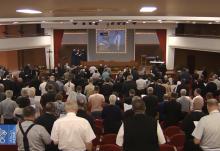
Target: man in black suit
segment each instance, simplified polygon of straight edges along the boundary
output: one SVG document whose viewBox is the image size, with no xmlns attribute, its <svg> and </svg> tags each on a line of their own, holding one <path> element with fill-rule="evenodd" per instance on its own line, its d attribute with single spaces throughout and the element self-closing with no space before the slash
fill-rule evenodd
<svg viewBox="0 0 220 151">
<path fill-rule="evenodd" d="M 134 89 L 130 89 L 129 92 L 129 96 L 124 98 L 124 103 L 127 103 L 125 104 L 131 105 L 132 101 L 132 99 L 135 95 L 135 90 Z"/>
<path fill-rule="evenodd" d="M 158 97 L 153 94 L 154 93 L 154 89 L 152 87 L 148 87 L 147 90 L 147 96 L 143 97 L 144 103 L 145 101 L 146 109 L 146 114 L 155 118 L 156 118 L 158 110 L 158 104 L 159 100 L 158 102 Z"/>
<path fill-rule="evenodd" d="M 122 93 L 127 97 L 129 94 L 129 90 L 132 89 L 136 90 L 137 88 L 136 82 L 132 80 L 134 79 L 131 77 L 133 76 L 129 75 L 127 76 L 127 80 L 123 83 L 122 88 Z"/>
<path fill-rule="evenodd" d="M 134 113 L 134 115 L 130 117 L 125 119 L 124 122 L 120 128 L 120 129 L 117 136 L 116 143 L 117 145 L 122 146 L 124 151 L 147 151 L 145 150 L 154 151 L 159 151 L 159 144 L 161 144 L 165 143 L 165 139 L 160 126 L 156 120 L 150 116 L 146 115 L 145 114 L 146 107 L 144 102 L 140 97 L 136 96 L 134 96 L 132 102 L 132 109 Z"/>
<path fill-rule="evenodd" d="M 104 130 L 105 134 L 108 133 L 117 133 L 119 129 L 121 124 L 122 116 L 121 111 L 119 107 L 115 105 L 117 99 L 116 95 L 110 95 L 109 100 L 110 104 L 104 107 L 102 113 L 103 122 L 104 126 Z"/>
<path fill-rule="evenodd" d="M 158 101 L 161 102 L 163 101 L 163 97 L 166 92 L 166 88 L 163 86 L 162 85 L 162 80 L 161 79 L 157 79 L 159 80 L 155 81 L 148 86 L 151 87 L 154 89 L 154 93 L 153 94 L 158 97 Z"/>
<path fill-rule="evenodd" d="M 206 86 L 206 93 L 210 92 L 214 94 L 215 95 L 217 90 L 217 86 L 216 83 L 213 82 L 213 78 L 209 78 L 209 81 Z"/>
<path fill-rule="evenodd" d="M 95 126 L 94 119 L 92 116 L 87 113 L 86 109 L 87 107 L 86 106 L 86 102 L 78 100 L 77 99 L 78 109 L 77 114 L 75 114 L 79 117 L 81 117 L 87 120 L 92 128 L 94 130 L 95 130 Z"/>
<path fill-rule="evenodd" d="M 109 103 L 109 99 L 108 101 L 110 95 L 112 94 L 113 90 L 113 84 L 110 80 L 110 78 L 106 78 L 104 83 L 103 83 L 101 87 L 100 92 L 102 94 L 105 96 L 105 102 Z"/>
<path fill-rule="evenodd" d="M 166 102 L 165 102 L 164 106 L 165 122 L 166 126 L 170 126 L 178 124 L 178 123 L 180 120 L 182 115 L 181 110 L 181 105 L 180 103 L 176 101 L 178 95 L 177 93 L 173 93 L 172 92 L 170 101 Z"/>
<path fill-rule="evenodd" d="M 184 118 L 183 123 L 183 129 L 185 133 L 186 139 L 184 146 L 184 150 L 189 151 L 194 151 L 196 150 L 195 146 L 196 147 L 193 142 L 193 138 L 195 138 L 191 135 L 195 128 L 194 120 L 195 121 L 199 121 L 204 115 L 205 117 L 205 113 L 202 112 L 202 110 L 204 103 L 203 99 L 200 97 L 198 97 L 194 99 L 193 106 L 193 111 Z"/>
<path fill-rule="evenodd" d="M 52 130 L 53 125 L 57 118 L 55 115 L 55 107 L 54 103 L 50 102 L 48 104 L 47 102 L 45 109 L 45 113 L 43 114 L 35 120 L 35 123 L 43 126 L 47 130 L 50 135 Z M 58 147 L 53 144 L 49 145 L 46 146 L 46 151 L 57 151 L 58 149 Z"/>
</svg>

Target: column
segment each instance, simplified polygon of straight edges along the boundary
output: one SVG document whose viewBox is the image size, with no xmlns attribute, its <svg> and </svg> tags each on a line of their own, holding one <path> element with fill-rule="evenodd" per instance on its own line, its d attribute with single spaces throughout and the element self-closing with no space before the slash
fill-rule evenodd
<svg viewBox="0 0 220 151">
<path fill-rule="evenodd" d="M 175 28 L 169 28 L 171 29 L 167 29 L 167 42 L 166 46 L 167 44 L 166 49 L 166 66 L 167 70 L 174 70 L 175 52 L 175 48 L 170 47 L 169 43 L 170 44 L 169 36 L 174 35 L 175 35 Z"/>
<path fill-rule="evenodd" d="M 51 43 L 49 47 L 45 47 L 46 64 L 47 69 L 54 69 L 54 41 L 53 37 L 54 37 L 53 33 L 53 29 L 49 29 L 45 28 L 44 33 L 45 31 L 45 35 L 50 35 L 51 37 Z"/>
</svg>

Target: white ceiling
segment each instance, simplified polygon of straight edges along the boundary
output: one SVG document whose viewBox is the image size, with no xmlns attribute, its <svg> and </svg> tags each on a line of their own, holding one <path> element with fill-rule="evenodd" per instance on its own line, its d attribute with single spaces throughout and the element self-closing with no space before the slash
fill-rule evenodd
<svg viewBox="0 0 220 151">
<path fill-rule="evenodd" d="M 130 17 L 134 20 L 139 20 L 145 18 L 147 20 L 149 16 L 157 17 L 158 20 L 164 17 L 169 17 L 173 16 L 177 17 L 176 20 L 181 20 L 184 15 L 186 20 L 194 20 L 189 17 L 207 17 L 205 18 L 193 18 L 202 21 L 203 19 L 206 21 L 213 20 L 220 20 L 220 13 L 219 8 L 220 4 L 220 0 L 1 0 L 0 11 L 0 22 L 15 21 L 25 21 L 30 20 L 35 21 L 52 20 L 50 21 L 58 20 L 56 21 L 64 20 L 63 16 L 64 17 L 68 17 L 68 19 L 76 19 L 77 16 L 79 20 L 83 17 L 87 18 L 100 16 L 102 17 L 109 16 L 113 17 L 112 19 L 119 17 L 123 19 L 129 19 Z M 16 9 L 23 9 L 27 8 L 39 10 L 43 12 L 42 14 L 32 15 L 16 13 Z M 155 6 L 159 9 L 152 13 L 140 13 L 139 10 L 142 6 Z M 216 17 L 214 18 L 208 18 L 210 17 Z M 58 17 L 60 18 L 53 18 Z"/>
</svg>

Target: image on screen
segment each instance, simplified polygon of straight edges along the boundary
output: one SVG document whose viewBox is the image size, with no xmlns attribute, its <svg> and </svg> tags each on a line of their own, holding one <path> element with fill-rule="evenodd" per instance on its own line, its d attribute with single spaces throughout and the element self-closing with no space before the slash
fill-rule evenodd
<svg viewBox="0 0 220 151">
<path fill-rule="evenodd" d="M 96 52 L 99 53 L 125 53 L 126 51 L 126 31 L 124 30 L 97 30 L 96 41 Z"/>
<path fill-rule="evenodd" d="M 0 125 L 0 145 L 16 145 L 16 125 Z"/>
</svg>

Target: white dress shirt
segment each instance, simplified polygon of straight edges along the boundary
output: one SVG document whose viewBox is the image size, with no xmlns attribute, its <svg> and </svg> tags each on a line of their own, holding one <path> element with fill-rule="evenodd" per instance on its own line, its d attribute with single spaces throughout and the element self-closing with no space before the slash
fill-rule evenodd
<svg viewBox="0 0 220 151">
<path fill-rule="evenodd" d="M 51 134 L 51 138 L 54 142 L 54 143 L 58 144 L 58 148 L 63 151 L 85 151 L 86 149 L 86 144 L 84 143 L 90 143 L 93 139 L 97 138 L 96 137 L 88 121 L 87 120 L 80 117 L 77 117 L 75 113 L 71 112 L 72 113 L 67 113 L 67 115 L 59 119 L 54 123 Z"/>
<path fill-rule="evenodd" d="M 123 146 L 124 140 L 124 125 L 122 124 L 117 135 L 116 142 L 117 145 L 119 146 Z M 157 123 L 157 130 L 158 140 L 159 144 L 165 144 L 166 142 L 163 132 L 159 123 Z"/>
<path fill-rule="evenodd" d="M 47 94 L 46 87 L 47 82 L 46 81 L 42 83 L 41 83 L 39 87 L 40 92 L 41 90 L 41 95 L 45 94 L 46 92 Z"/>
<path fill-rule="evenodd" d="M 142 90 L 146 88 L 147 86 L 146 82 L 148 81 L 141 78 L 140 77 L 137 81 L 136 79 L 137 88 L 138 90 Z"/>
<path fill-rule="evenodd" d="M 66 93 L 66 95 L 69 95 L 71 91 L 75 91 L 75 85 L 71 82 L 67 82 L 64 86 L 64 90 Z"/>
<path fill-rule="evenodd" d="M 200 144 L 201 148 L 205 151 L 220 151 L 220 131 L 220 112 L 217 110 L 215 110 L 211 112 L 210 111 L 209 115 L 205 116 L 201 118 L 192 134 L 195 138 L 200 140 Z"/>
</svg>

